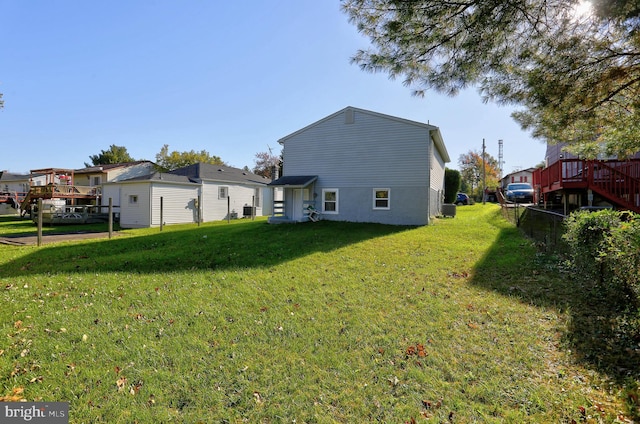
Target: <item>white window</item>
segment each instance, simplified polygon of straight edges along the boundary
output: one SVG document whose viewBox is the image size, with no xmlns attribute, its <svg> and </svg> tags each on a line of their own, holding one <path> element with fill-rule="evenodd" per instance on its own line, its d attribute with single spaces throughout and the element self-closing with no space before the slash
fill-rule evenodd
<svg viewBox="0 0 640 424">
<path fill-rule="evenodd" d="M 138 195 L 129 195 L 129 204 L 132 205 L 137 205 L 138 203 Z"/>
<path fill-rule="evenodd" d="M 228 197 L 228 187 L 219 187 L 218 199 L 227 199 Z"/>
<path fill-rule="evenodd" d="M 93 186 L 97 186 L 101 185 L 101 176 L 94 176 L 93 179 Z"/>
<path fill-rule="evenodd" d="M 380 210 L 386 210 L 390 209 L 390 189 L 386 188 L 377 188 L 373 190 L 373 209 Z"/>
<path fill-rule="evenodd" d="M 339 210 L 338 206 L 339 198 L 339 193 L 338 189 L 322 189 L 322 212 L 328 214 L 337 214 Z"/>
</svg>

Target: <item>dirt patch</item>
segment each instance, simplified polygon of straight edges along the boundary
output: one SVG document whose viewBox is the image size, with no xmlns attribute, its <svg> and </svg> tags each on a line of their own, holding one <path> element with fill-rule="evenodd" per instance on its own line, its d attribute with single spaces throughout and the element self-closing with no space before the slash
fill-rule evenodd
<svg viewBox="0 0 640 424">
<path fill-rule="evenodd" d="M 83 232 L 81 233 L 49 234 L 42 236 L 42 244 L 49 244 L 64 241 L 70 241 L 92 239 L 109 238 L 109 232 Z M 29 236 L 0 237 L 0 244 L 21 246 L 28 245 L 37 245 L 37 235 L 27 235 Z M 113 237 L 117 236 L 117 232 L 112 232 Z"/>
</svg>

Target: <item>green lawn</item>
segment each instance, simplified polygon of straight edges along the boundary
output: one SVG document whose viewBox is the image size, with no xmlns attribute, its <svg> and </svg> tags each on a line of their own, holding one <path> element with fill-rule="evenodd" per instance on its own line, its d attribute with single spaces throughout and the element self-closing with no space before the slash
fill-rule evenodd
<svg viewBox="0 0 640 424">
<path fill-rule="evenodd" d="M 274 226 L 262 219 L 150 229 L 124 231 L 113 239 L 21 247 L 0 245 L 1 340 L 0 345 L 0 397 L 6 400 L 69 401 L 71 423 L 248 422 L 280 423 L 433 422 L 625 422 L 636 414 L 637 390 L 630 380 L 622 381 L 617 352 L 601 352 L 596 362 L 587 343 L 579 343 L 585 327 L 579 325 L 585 306 L 577 284 L 550 258 L 539 254 L 514 226 L 504 221 L 496 205 L 459 206 L 457 216 L 421 228 L 327 222 Z M 17 234 L 22 223 L 4 219 L 0 224 Z"/>
</svg>

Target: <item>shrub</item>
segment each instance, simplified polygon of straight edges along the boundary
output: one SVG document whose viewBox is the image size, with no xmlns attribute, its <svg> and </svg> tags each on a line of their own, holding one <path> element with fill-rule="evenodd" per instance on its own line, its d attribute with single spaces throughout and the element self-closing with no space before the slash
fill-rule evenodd
<svg viewBox="0 0 640 424">
<path fill-rule="evenodd" d="M 612 296 L 627 306 L 637 307 L 640 296 L 640 278 L 638 274 L 640 267 L 640 216 L 624 212 L 608 210 L 593 212 L 579 211 L 568 217 L 565 222 L 566 230 L 563 238 L 567 243 L 569 250 L 570 262 L 579 278 L 588 286 L 599 291 L 603 295 Z"/>
<path fill-rule="evenodd" d="M 445 190 L 444 203 L 455 203 L 456 197 L 461 185 L 461 175 L 459 171 L 446 168 L 445 171 L 445 182 L 444 180 Z"/>
</svg>

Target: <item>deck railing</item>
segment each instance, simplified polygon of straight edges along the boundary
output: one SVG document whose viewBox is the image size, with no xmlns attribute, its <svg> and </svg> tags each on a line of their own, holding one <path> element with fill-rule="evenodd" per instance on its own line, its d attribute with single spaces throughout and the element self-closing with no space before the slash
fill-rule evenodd
<svg viewBox="0 0 640 424">
<path fill-rule="evenodd" d="M 637 212 L 640 211 L 640 160 L 634 159 L 622 161 L 614 160 L 600 161 L 596 160 L 568 159 L 556 162 L 545 168 L 536 170 L 533 175 L 534 186 L 542 193 L 546 193 L 561 189 L 574 188 L 590 189 L 610 200 Z"/>
<path fill-rule="evenodd" d="M 273 203 L 273 216 L 281 217 L 285 216 L 285 210 L 286 202 L 283 200 L 274 200 Z"/>
<path fill-rule="evenodd" d="M 99 187 L 79 186 L 59 184 L 54 185 L 34 186 L 30 187 L 30 194 L 32 198 L 45 197 L 62 197 L 85 196 L 96 196 L 100 194 Z"/>
</svg>

